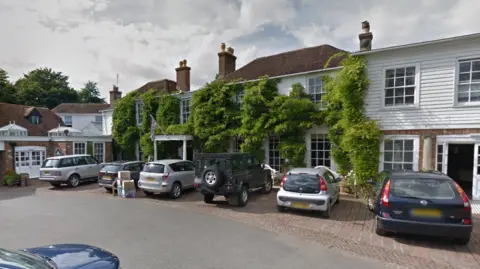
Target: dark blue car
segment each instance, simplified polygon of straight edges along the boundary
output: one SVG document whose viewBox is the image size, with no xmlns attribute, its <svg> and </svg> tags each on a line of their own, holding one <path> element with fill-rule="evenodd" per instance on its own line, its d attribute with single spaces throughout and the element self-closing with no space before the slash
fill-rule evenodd
<svg viewBox="0 0 480 269">
<path fill-rule="evenodd" d="M 0 248 L 0 268 L 11 269 L 120 269 L 120 263 L 118 257 L 108 251 L 92 246 L 80 244 L 61 244 L 57 245 L 53 245 L 13 251 Z"/>
<path fill-rule="evenodd" d="M 376 231 L 378 235 L 385 236 L 391 233 L 403 233 L 446 237 L 455 239 L 460 244 L 468 244 L 473 229 L 471 207 L 468 197 L 461 187 L 452 179 L 446 175 L 439 172 L 427 172 L 399 171 L 393 172 L 383 171 L 378 182 L 372 182 L 374 187 L 369 199 L 369 208 L 375 213 Z"/>
</svg>

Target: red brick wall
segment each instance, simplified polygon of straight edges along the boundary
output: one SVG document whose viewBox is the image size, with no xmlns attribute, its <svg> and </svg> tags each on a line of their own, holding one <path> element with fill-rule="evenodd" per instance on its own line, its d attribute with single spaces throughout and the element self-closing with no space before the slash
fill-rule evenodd
<svg viewBox="0 0 480 269">
<path fill-rule="evenodd" d="M 385 130 L 384 133 L 386 135 L 419 135 L 420 140 L 419 147 L 419 168 L 421 168 L 423 163 L 423 144 L 425 136 L 432 136 L 433 149 L 431 158 L 434 168 L 436 168 L 436 154 L 437 149 L 436 145 L 437 141 L 436 136 L 439 135 L 456 135 L 476 133 L 480 133 L 480 129 L 426 129 L 424 130 L 420 129 L 415 130 Z"/>
</svg>

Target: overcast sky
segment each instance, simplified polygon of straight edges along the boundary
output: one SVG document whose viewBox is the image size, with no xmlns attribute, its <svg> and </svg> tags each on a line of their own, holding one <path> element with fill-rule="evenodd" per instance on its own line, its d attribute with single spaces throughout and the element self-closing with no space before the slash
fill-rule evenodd
<svg viewBox="0 0 480 269">
<path fill-rule="evenodd" d="M 375 48 L 480 32 L 479 0 L 277 0 L 0 0 L 0 67 L 8 71 L 12 80 L 18 79 L 22 74 L 39 67 L 49 67 L 68 75 L 72 86 L 79 88 L 88 80 L 97 81 L 105 98 L 116 80 L 116 74 L 120 74 L 119 85 L 124 93 L 137 88 L 149 81 L 167 78 L 175 80 L 175 68 L 180 60 L 186 59 L 191 68 L 192 88 L 195 89 L 214 78 L 218 70 L 217 54 L 222 41 L 233 47 L 237 56 L 237 68 L 256 58 L 302 47 L 329 44 L 345 50 L 357 50 L 362 20 L 369 20 L 374 37 L 373 44 Z"/>
</svg>

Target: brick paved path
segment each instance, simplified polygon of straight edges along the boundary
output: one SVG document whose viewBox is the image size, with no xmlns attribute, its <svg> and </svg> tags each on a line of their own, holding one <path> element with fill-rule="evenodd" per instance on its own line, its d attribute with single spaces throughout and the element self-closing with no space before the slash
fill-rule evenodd
<svg viewBox="0 0 480 269">
<path fill-rule="evenodd" d="M 475 226 L 471 242 L 468 246 L 457 246 L 448 241 L 431 238 L 421 238 L 409 236 L 380 237 L 375 234 L 373 214 L 369 212 L 361 202 L 349 197 L 342 197 L 342 202 L 333 209 L 331 218 L 326 220 L 313 213 L 290 212 L 282 213 L 277 212 L 274 192 L 268 195 L 252 194 L 249 204 L 244 209 L 230 206 L 220 199 L 216 204 L 204 204 L 200 195 L 194 192 L 186 193 L 181 199 L 173 200 L 163 197 L 147 198 L 140 191 L 135 201 L 159 203 L 174 207 L 185 208 L 232 219 L 281 233 L 288 233 L 319 242 L 329 247 L 343 250 L 362 257 L 376 259 L 403 268 L 433 268 L 437 269 L 448 268 L 480 268 L 480 218 L 474 219 Z M 62 192 L 66 194 L 81 193 L 110 196 L 94 184 L 74 189 L 65 189 L 55 190 L 44 186 L 41 191 L 49 191 Z"/>
</svg>

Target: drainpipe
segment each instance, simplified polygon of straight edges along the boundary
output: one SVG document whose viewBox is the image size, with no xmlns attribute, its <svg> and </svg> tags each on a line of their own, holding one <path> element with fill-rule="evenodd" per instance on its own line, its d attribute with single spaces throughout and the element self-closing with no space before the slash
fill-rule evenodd
<svg viewBox="0 0 480 269">
<path fill-rule="evenodd" d="M 423 149 L 422 170 L 430 171 L 433 170 L 432 164 L 433 148 L 433 144 L 432 137 L 428 135 L 423 137 Z"/>
</svg>

